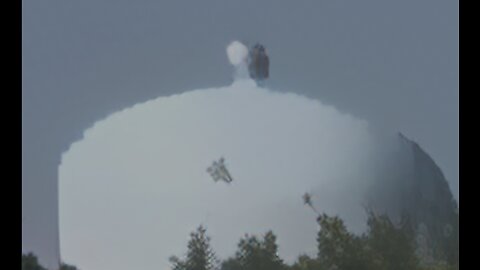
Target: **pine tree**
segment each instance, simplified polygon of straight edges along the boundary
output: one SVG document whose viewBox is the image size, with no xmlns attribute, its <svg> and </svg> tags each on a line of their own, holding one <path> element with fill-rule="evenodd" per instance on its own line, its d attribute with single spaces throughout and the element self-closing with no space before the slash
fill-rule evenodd
<svg viewBox="0 0 480 270">
<path fill-rule="evenodd" d="M 281 258 L 279 257 L 278 252 L 278 246 L 276 242 L 276 237 L 274 233 L 270 230 L 264 236 L 263 242 L 262 245 L 262 258 L 264 262 L 263 265 L 264 268 L 261 269 L 270 270 L 275 270 L 282 269 L 284 268 L 284 264 Z"/>
<path fill-rule="evenodd" d="M 229 259 L 222 264 L 222 270 L 282 270 L 286 267 L 281 259 L 278 255 L 278 246 L 276 242 L 276 236 L 272 231 L 268 231 L 264 236 L 262 240 L 260 240 L 255 236 L 251 236 L 247 235 L 241 239 L 238 245 L 238 249 L 234 258 Z"/>
<path fill-rule="evenodd" d="M 251 236 L 247 235 L 242 239 L 241 239 L 238 245 L 238 250 L 236 256 L 238 262 L 242 269 L 255 270 L 261 270 L 261 260 L 262 262 L 261 253 L 261 243 L 256 236 Z"/>
<path fill-rule="evenodd" d="M 185 260 L 181 260 L 175 256 L 170 257 L 170 261 L 173 266 L 172 270 L 212 270 L 217 268 L 217 260 L 213 251 L 210 245 L 210 238 L 206 234 L 206 230 L 203 226 L 199 226 L 196 231 L 190 234 L 190 239 L 188 243 L 188 249 L 187 254 Z"/>
</svg>

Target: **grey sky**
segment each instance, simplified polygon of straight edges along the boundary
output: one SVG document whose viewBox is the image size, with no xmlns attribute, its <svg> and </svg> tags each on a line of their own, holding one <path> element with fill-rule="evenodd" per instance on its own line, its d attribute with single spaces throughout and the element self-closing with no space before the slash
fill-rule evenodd
<svg viewBox="0 0 480 270">
<path fill-rule="evenodd" d="M 24 199 L 22 210 L 30 215 L 46 216 L 40 221 L 32 221 L 31 227 L 21 230 L 26 235 L 54 216 L 56 172 L 61 154 L 74 141 L 80 138 L 83 130 L 110 113 L 155 97 L 205 87 L 225 85 L 230 82 L 232 72 L 225 54 L 225 46 L 234 39 L 250 42 L 260 41 L 265 44 L 271 58 L 271 87 L 281 90 L 292 90 L 321 100 L 381 128 L 400 131 L 420 144 L 440 166 L 450 183 L 454 195 L 458 200 L 458 1 L 443 0 L 405 1 L 368 0 L 364 1 L 252 1 L 147 1 L 92 1 L 31 1 L 23 0 L 22 39 L 23 68 L 22 126 Z"/>
</svg>

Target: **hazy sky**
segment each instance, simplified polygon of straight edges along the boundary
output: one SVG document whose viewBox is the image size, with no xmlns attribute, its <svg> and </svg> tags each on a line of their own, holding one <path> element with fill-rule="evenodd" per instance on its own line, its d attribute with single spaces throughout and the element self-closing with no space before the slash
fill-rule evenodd
<svg viewBox="0 0 480 270">
<path fill-rule="evenodd" d="M 384 129 L 400 131 L 420 144 L 439 165 L 451 185 L 454 196 L 458 199 L 458 1 L 443 0 L 405 1 L 368 0 L 364 1 L 252 1 L 224 1 L 216 0 L 194 1 L 62 1 L 58 0 L 32 1 L 23 0 L 22 39 L 23 89 L 22 96 L 23 192 L 22 211 L 31 217 L 32 226 L 22 230 L 22 234 L 32 233 L 50 238 L 51 232 L 35 232 L 34 228 L 54 228 L 47 223 L 54 218 L 56 190 L 57 170 L 61 154 L 74 141 L 80 138 L 83 130 L 110 113 L 156 97 L 200 88 L 225 85 L 231 82 L 232 71 L 225 55 L 225 46 L 235 38 L 250 43 L 260 41 L 266 46 L 271 60 L 270 85 L 279 91 L 291 90 L 318 99 L 343 111 L 369 121 L 371 125 Z"/>
</svg>

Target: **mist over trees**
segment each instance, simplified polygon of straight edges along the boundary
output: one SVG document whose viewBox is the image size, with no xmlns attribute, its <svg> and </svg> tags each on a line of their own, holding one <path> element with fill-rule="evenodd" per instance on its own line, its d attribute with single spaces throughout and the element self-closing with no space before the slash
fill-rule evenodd
<svg viewBox="0 0 480 270">
<path fill-rule="evenodd" d="M 210 243 L 210 238 L 205 227 L 201 225 L 190 235 L 185 254 L 182 258 L 175 256 L 169 258 L 172 270 L 455 270 L 459 269 L 458 252 L 458 213 L 453 217 L 451 231 L 447 231 L 442 239 L 442 245 L 433 247 L 426 251 L 422 249 L 429 248 L 422 245 L 422 230 L 415 230 L 413 223 L 406 214 L 398 223 L 394 223 L 387 215 L 378 215 L 369 210 L 367 223 L 368 227 L 367 231 L 361 235 L 356 235 L 348 231 L 342 219 L 337 216 L 330 216 L 324 213 L 318 215 L 317 220 L 319 230 L 316 236 L 317 244 L 317 254 L 314 258 L 307 255 L 300 255 L 293 264 L 287 264 L 278 254 L 277 236 L 271 230 L 260 236 L 246 234 L 239 241 L 234 255 L 222 261 L 218 259 Z M 22 254 L 22 270 L 47 270 L 38 261 L 34 253 Z M 75 266 L 62 263 L 59 270 L 78 270 Z"/>
<path fill-rule="evenodd" d="M 186 259 L 182 260 L 175 256 L 170 257 L 173 270 L 324 270 L 451 270 L 458 269 L 458 237 L 451 237 L 442 252 L 443 257 L 439 259 L 427 260 L 419 251 L 414 226 L 407 216 L 403 217 L 397 225 L 386 215 L 378 215 L 372 212 L 368 212 L 367 231 L 361 235 L 356 235 L 348 231 L 341 217 L 321 214 L 316 218 L 320 228 L 316 236 L 318 252 L 316 257 L 311 257 L 307 255 L 300 255 L 292 265 L 287 264 L 279 257 L 276 236 L 272 230 L 261 236 L 247 234 L 238 241 L 236 254 L 231 257 L 219 262 L 209 243 L 210 239 L 206 233 L 206 229 L 201 225 L 192 235 L 187 247 Z"/>
<path fill-rule="evenodd" d="M 452 216 L 440 237 L 433 238 L 422 225 L 418 226 L 411 219 L 408 214 L 404 214 L 398 222 L 393 222 L 387 214 L 377 214 L 368 209 L 367 231 L 360 235 L 349 232 L 343 220 L 338 216 L 330 216 L 324 213 L 320 213 L 313 207 L 309 196 L 304 196 L 304 202 L 318 215 L 316 221 L 320 226 L 316 236 L 317 248 L 317 254 L 313 257 L 303 254 L 298 256 L 294 263 L 288 264 L 279 256 L 278 251 L 277 237 L 271 229 L 261 236 L 246 234 L 239 240 L 235 254 L 223 260 L 218 259 L 210 243 L 211 239 L 208 235 L 205 227 L 201 224 L 195 231 L 191 232 L 184 256 L 178 257 L 173 255 L 169 259 L 172 270 L 459 270 L 458 223 L 458 211 Z M 22 254 L 22 270 L 48 270 L 38 262 L 37 258 L 33 253 Z M 77 267 L 63 263 L 58 270 L 77 270 Z"/>
</svg>

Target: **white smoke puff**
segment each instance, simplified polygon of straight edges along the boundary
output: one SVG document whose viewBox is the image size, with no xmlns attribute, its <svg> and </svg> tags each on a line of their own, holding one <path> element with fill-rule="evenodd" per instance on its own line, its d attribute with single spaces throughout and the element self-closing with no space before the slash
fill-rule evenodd
<svg viewBox="0 0 480 270">
<path fill-rule="evenodd" d="M 365 226 L 362 193 L 371 178 L 366 164 L 371 144 L 371 136 L 366 122 L 340 113 L 336 110 L 317 101 L 293 94 L 276 93 L 257 87 L 252 80 L 240 80 L 228 87 L 197 90 L 174 96 L 159 98 L 116 113 L 97 123 L 85 133 L 84 139 L 74 144 L 63 156 L 59 171 L 59 209 L 62 259 L 83 269 L 97 270 L 112 269 L 123 270 L 141 268 L 169 269 L 168 258 L 173 255 L 182 256 L 186 250 L 189 233 L 202 223 L 212 239 L 212 246 L 222 260 L 234 255 L 238 241 L 246 233 L 261 235 L 271 228 L 277 236 L 280 256 L 290 264 L 303 252 L 315 257 L 318 226 L 315 221 L 315 214 L 302 203 L 302 194 L 310 191 L 315 207 L 322 212 L 341 215 L 350 230 Z M 213 181 L 205 169 L 222 156 L 226 157 L 224 161 L 234 180 L 231 184 Z"/>
<path fill-rule="evenodd" d="M 226 48 L 227 52 L 228 58 L 231 64 L 235 66 L 237 66 L 246 61 L 248 54 L 248 49 L 245 45 L 238 41 L 234 41 Z"/>
</svg>

